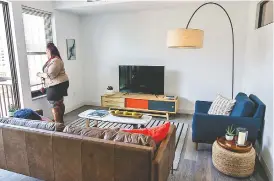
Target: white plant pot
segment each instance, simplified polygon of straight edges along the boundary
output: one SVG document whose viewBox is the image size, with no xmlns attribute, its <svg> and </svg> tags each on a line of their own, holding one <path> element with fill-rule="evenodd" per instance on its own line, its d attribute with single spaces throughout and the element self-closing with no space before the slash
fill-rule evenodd
<svg viewBox="0 0 274 181">
<path fill-rule="evenodd" d="M 225 135 L 226 140 L 228 141 L 232 141 L 234 137 L 235 136 Z"/>
<path fill-rule="evenodd" d="M 13 117 L 14 116 L 14 112 L 8 112 L 9 117 Z"/>
<path fill-rule="evenodd" d="M 106 90 L 106 94 L 111 95 L 115 94 L 115 91 L 113 90 Z"/>
</svg>

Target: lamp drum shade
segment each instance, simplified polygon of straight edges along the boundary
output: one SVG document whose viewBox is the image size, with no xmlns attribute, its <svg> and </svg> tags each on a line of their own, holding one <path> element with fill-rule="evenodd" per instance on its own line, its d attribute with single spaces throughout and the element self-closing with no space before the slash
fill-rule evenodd
<svg viewBox="0 0 274 181">
<path fill-rule="evenodd" d="M 204 32 L 203 30 L 195 29 L 189 29 L 177 28 L 179 29 L 170 30 L 168 31 L 167 38 L 167 44 L 168 48 L 202 48 L 203 46 L 203 42 Z"/>
</svg>

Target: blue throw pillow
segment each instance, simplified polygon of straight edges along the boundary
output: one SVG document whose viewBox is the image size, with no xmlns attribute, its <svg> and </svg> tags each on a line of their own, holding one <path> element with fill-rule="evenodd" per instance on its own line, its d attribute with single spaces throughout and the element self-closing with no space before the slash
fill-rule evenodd
<svg viewBox="0 0 274 181">
<path fill-rule="evenodd" d="M 241 92 L 239 92 L 235 98 L 235 100 L 246 99 L 244 98 L 248 97 L 245 93 Z"/>
<path fill-rule="evenodd" d="M 34 111 L 30 109 L 19 109 L 21 110 L 17 110 L 14 114 L 14 117 L 19 118 L 25 119 L 36 120 L 41 120 L 40 114 L 39 116 L 35 111 Z"/>
<path fill-rule="evenodd" d="M 254 103 L 247 95 L 243 93 L 239 93 L 236 97 L 236 103 L 232 111 L 230 116 L 245 117 L 252 117 L 254 113 L 255 109 L 255 105 Z"/>
</svg>

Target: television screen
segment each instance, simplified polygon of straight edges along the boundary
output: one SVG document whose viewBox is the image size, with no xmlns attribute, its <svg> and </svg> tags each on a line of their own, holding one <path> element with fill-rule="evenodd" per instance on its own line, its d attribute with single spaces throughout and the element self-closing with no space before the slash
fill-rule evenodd
<svg viewBox="0 0 274 181">
<path fill-rule="evenodd" d="M 155 94 L 160 95 L 164 94 L 164 66 L 119 66 L 119 91 L 121 92 L 136 93 Z"/>
</svg>

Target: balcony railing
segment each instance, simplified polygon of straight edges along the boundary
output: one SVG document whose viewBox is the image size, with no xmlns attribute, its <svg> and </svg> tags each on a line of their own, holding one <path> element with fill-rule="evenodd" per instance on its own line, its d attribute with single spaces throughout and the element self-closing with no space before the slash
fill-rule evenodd
<svg viewBox="0 0 274 181">
<path fill-rule="evenodd" d="M 8 116 L 9 107 L 12 103 L 13 105 L 15 104 L 14 97 L 13 87 L 11 81 L 3 81 L 5 82 L 0 82 L 0 117 L 4 117 Z"/>
</svg>

